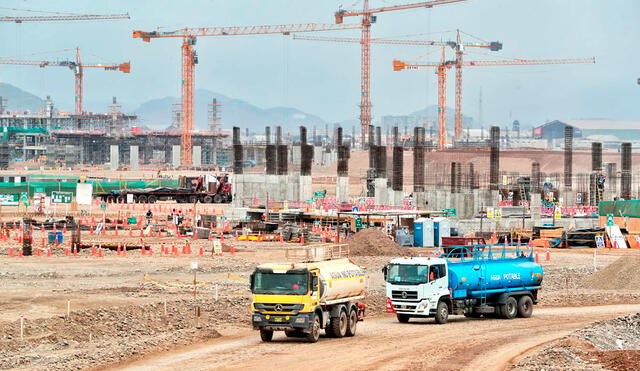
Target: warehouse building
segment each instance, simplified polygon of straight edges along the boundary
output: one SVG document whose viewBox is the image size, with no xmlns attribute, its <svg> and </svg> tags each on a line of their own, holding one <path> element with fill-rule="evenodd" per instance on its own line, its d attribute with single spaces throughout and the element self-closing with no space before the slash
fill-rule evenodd
<svg viewBox="0 0 640 371">
<path fill-rule="evenodd" d="M 555 120 L 533 128 L 533 139 L 545 139 L 549 141 L 564 138 L 564 133 L 565 127 L 573 127 L 573 137 L 577 139 L 581 138 L 586 140 L 606 142 L 640 141 L 640 121 L 622 120 Z"/>
</svg>

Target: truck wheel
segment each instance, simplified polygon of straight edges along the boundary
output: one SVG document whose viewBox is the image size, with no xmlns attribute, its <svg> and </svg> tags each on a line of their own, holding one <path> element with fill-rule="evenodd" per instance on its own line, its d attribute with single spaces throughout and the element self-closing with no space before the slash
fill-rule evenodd
<svg viewBox="0 0 640 371">
<path fill-rule="evenodd" d="M 268 342 L 272 341 L 273 337 L 273 331 L 271 330 L 265 330 L 261 329 L 260 332 L 260 336 L 263 342 Z"/>
<path fill-rule="evenodd" d="M 218 194 L 217 194 L 213 196 L 213 202 L 216 203 L 221 203 L 222 201 L 222 196 Z"/>
<path fill-rule="evenodd" d="M 357 312 L 354 307 L 350 312 L 348 318 L 348 322 L 346 331 L 346 335 L 347 337 L 351 337 L 355 335 L 358 321 L 358 317 Z"/>
<path fill-rule="evenodd" d="M 316 315 L 313 322 L 311 326 L 310 332 L 306 335 L 306 340 L 311 343 L 314 343 L 318 341 L 320 334 L 320 319 L 318 315 Z"/>
<path fill-rule="evenodd" d="M 149 195 L 151 196 L 148 196 L 148 202 L 151 203 L 156 203 L 157 201 L 157 197 L 153 195 Z"/>
<path fill-rule="evenodd" d="M 408 315 L 404 314 L 396 314 L 398 322 L 403 323 L 408 323 L 410 319 L 410 317 Z"/>
<path fill-rule="evenodd" d="M 512 297 L 510 297 L 506 300 L 505 304 L 501 305 L 500 312 L 502 318 L 507 319 L 511 319 L 515 318 L 518 312 L 518 307 L 516 299 Z"/>
<path fill-rule="evenodd" d="M 125 197 L 121 195 L 117 197 L 117 202 L 119 203 L 123 203 L 125 201 Z"/>
<path fill-rule="evenodd" d="M 448 306 L 444 301 L 440 301 L 438 304 L 435 316 L 435 319 L 436 323 L 441 324 L 446 324 L 448 320 L 448 316 L 449 312 Z"/>
<path fill-rule="evenodd" d="M 347 315 L 345 311 L 341 310 L 339 317 L 331 319 L 331 325 L 330 323 L 332 335 L 337 338 L 341 338 L 344 337 L 347 331 L 348 320 Z"/>
<path fill-rule="evenodd" d="M 115 199 L 115 197 L 113 196 L 107 196 L 106 198 L 106 202 L 109 203 L 114 203 Z"/>
<path fill-rule="evenodd" d="M 202 202 L 206 204 L 211 203 L 213 202 L 213 198 L 211 196 L 207 195 L 208 196 L 204 196 Z"/>
<path fill-rule="evenodd" d="M 147 202 L 147 196 L 143 195 L 140 195 L 138 198 L 138 203 L 139 203 L 143 204 Z"/>
<path fill-rule="evenodd" d="M 527 318 L 531 317 L 533 309 L 533 302 L 530 296 L 524 295 L 519 298 L 517 305 L 518 312 L 518 316 L 523 318 Z"/>
</svg>

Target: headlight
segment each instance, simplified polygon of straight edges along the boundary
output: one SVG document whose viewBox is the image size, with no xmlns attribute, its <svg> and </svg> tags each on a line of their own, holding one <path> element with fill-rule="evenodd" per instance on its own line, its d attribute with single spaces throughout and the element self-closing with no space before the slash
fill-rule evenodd
<svg viewBox="0 0 640 371">
<path fill-rule="evenodd" d="M 419 311 L 423 311 L 427 309 L 429 305 L 429 302 L 425 300 L 422 300 L 417 307 L 418 312 Z"/>
<path fill-rule="evenodd" d="M 253 321 L 256 322 L 261 322 L 262 318 L 261 320 L 261 316 L 257 315 L 253 315 Z"/>
</svg>

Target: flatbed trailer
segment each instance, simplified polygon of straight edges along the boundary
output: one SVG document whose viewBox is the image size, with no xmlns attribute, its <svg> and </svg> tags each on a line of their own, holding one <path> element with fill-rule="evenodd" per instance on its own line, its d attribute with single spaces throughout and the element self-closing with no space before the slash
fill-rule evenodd
<svg viewBox="0 0 640 371">
<path fill-rule="evenodd" d="M 132 195 L 134 203 L 154 203 L 158 201 L 175 201 L 178 203 L 200 203 L 211 204 L 230 203 L 232 199 L 231 193 L 219 191 L 217 192 L 199 191 L 195 191 L 191 189 L 179 188 L 160 188 L 158 189 L 143 189 L 121 190 L 116 190 L 108 192 L 95 194 L 95 196 L 103 201 L 110 203 L 116 202 L 121 203 L 127 203 L 128 195 Z"/>
</svg>

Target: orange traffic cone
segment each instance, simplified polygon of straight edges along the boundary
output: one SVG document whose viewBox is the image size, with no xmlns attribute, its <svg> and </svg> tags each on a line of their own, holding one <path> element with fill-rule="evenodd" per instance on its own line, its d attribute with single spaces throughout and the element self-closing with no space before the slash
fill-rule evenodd
<svg viewBox="0 0 640 371">
<path fill-rule="evenodd" d="M 233 255 L 235 254 L 235 250 L 233 242 L 231 242 L 230 249 L 230 254 Z"/>
<path fill-rule="evenodd" d="M 8 250 L 8 255 L 9 257 L 13 257 L 14 255 L 14 251 L 13 247 L 10 246 Z"/>
</svg>

